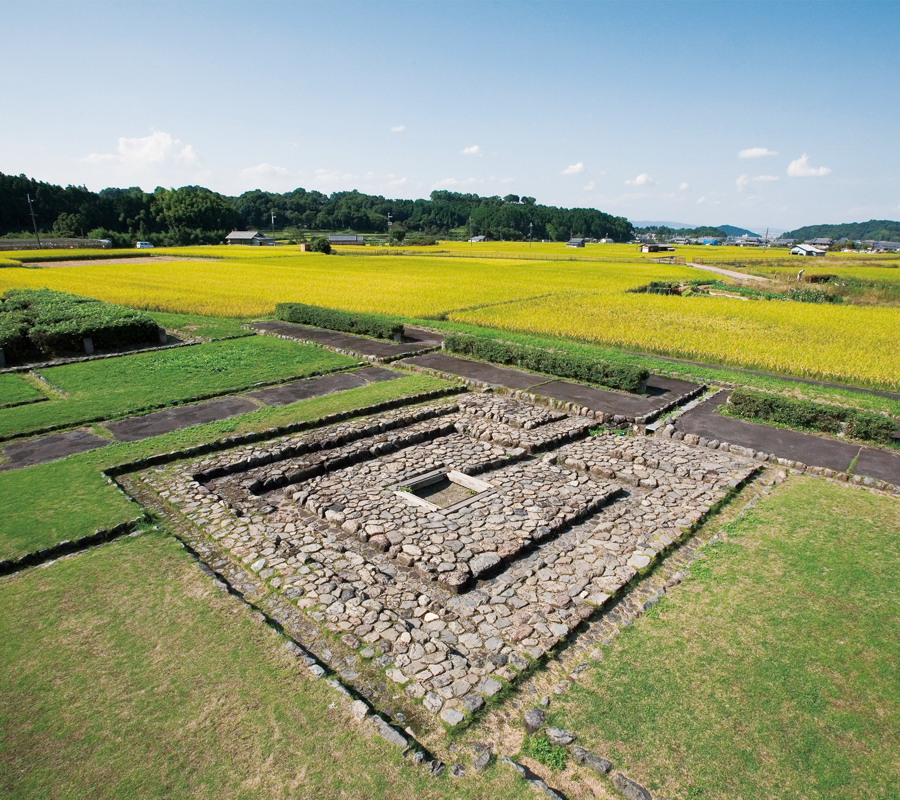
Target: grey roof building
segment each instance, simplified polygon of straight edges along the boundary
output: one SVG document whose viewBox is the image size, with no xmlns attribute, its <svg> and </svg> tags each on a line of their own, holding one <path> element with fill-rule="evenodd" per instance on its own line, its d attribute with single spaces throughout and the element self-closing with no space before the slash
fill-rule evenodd
<svg viewBox="0 0 900 800">
<path fill-rule="evenodd" d="M 226 236 L 226 244 L 231 245 L 274 245 L 274 238 L 268 237 L 256 231 L 233 231 Z"/>
</svg>

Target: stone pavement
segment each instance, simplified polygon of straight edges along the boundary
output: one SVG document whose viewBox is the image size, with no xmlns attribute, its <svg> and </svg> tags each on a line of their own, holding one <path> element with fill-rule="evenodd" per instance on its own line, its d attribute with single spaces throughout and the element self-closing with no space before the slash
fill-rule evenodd
<svg viewBox="0 0 900 800">
<path fill-rule="evenodd" d="M 358 354 L 366 357 L 380 359 L 395 359 L 402 356 L 430 349 L 439 348 L 443 341 L 443 335 L 418 328 L 406 327 L 404 333 L 404 342 L 391 342 L 279 321 L 271 321 L 250 324 L 251 329 L 298 341 L 313 342 L 335 350 Z"/>
<path fill-rule="evenodd" d="M 3 454 L 9 460 L 0 466 L 0 471 L 8 471 L 63 458 L 67 456 L 102 447 L 110 443 L 108 439 L 98 436 L 86 428 L 58 434 L 54 434 L 12 443 L 3 447 Z"/>
<path fill-rule="evenodd" d="M 178 406 L 140 416 L 126 418 L 118 421 L 105 423 L 106 427 L 118 441 L 137 441 L 191 426 L 225 419 L 255 410 L 259 406 L 246 398 L 229 396 L 189 405 Z"/>
<path fill-rule="evenodd" d="M 675 422 L 675 429 L 682 432 L 747 448 L 805 464 L 832 470 L 838 473 L 847 473 L 856 458 L 853 473 L 900 486 L 900 453 L 769 426 L 728 417 L 716 413 L 716 408 L 725 402 L 730 393 L 723 390 L 691 410 L 678 417 Z"/>
<path fill-rule="evenodd" d="M 631 419 L 651 414 L 701 389 L 698 384 L 652 374 L 648 381 L 648 392 L 646 396 L 596 388 L 562 380 L 554 380 L 532 373 L 440 353 L 431 353 L 404 359 L 401 363 L 407 365 L 455 375 L 486 384 L 502 386 L 514 390 L 526 391 L 565 403 L 571 402 L 595 412 L 611 415 L 619 415 Z"/>
<path fill-rule="evenodd" d="M 193 459 L 137 476 L 185 520 L 180 529 L 196 531 L 190 544 L 215 571 L 253 589 L 260 599 L 281 597 L 310 624 L 319 625 L 322 650 L 303 642 L 365 697 L 379 704 L 402 705 L 404 716 L 421 718 L 422 709 L 454 726 L 562 640 L 690 529 L 717 503 L 758 469 L 748 459 L 664 439 L 588 433 L 595 421 L 488 394 L 468 394 L 453 402 L 403 409 Z M 446 506 L 428 507 L 421 499 L 437 496 L 418 490 L 441 478 L 462 490 Z"/>
<path fill-rule="evenodd" d="M 378 367 L 370 367 L 352 372 L 336 373 L 318 378 L 296 381 L 247 393 L 246 396 L 266 405 L 273 406 L 287 405 L 301 400 L 325 395 L 378 382 L 382 382 L 401 378 L 402 374 L 392 370 Z"/>
</svg>

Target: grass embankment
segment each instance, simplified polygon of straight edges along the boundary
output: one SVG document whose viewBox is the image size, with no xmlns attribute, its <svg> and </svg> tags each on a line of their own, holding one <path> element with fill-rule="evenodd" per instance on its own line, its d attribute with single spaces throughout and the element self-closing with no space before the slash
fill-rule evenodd
<svg viewBox="0 0 900 800">
<path fill-rule="evenodd" d="M 304 345 L 271 337 L 257 337 L 212 343 L 176 349 L 51 367 L 35 371 L 39 376 L 67 396 L 20 408 L 0 410 L 0 436 L 22 435 L 53 425 L 76 425 L 84 421 L 120 417 L 152 407 L 182 401 L 197 396 L 247 389 L 257 382 L 274 381 L 356 364 L 355 360 L 312 345 Z"/>
<path fill-rule="evenodd" d="M 727 527 L 724 541 L 711 546 L 691 570 L 691 578 L 617 638 L 583 682 L 559 699 L 551 721 L 577 733 L 581 744 L 607 756 L 618 767 L 662 796 L 756 800 L 790 797 L 844 799 L 894 797 L 900 776 L 900 687 L 895 666 L 900 662 L 900 608 L 896 601 L 896 576 L 900 567 L 900 505 L 893 499 L 814 479 L 798 478 Z"/>
<path fill-rule="evenodd" d="M 241 319 L 217 317 L 195 314 L 187 314 L 171 313 L 155 311 L 151 314 L 156 323 L 168 330 L 194 337 L 212 340 L 238 338 L 255 335 L 253 331 L 242 328 L 245 320 Z"/>
<path fill-rule="evenodd" d="M 396 380 L 378 383 L 281 407 L 266 407 L 226 420 L 199 425 L 138 442 L 114 442 L 105 447 L 49 463 L 0 474 L 0 559 L 16 558 L 40 548 L 89 534 L 99 528 L 108 528 L 139 515 L 140 509 L 100 475 L 104 468 L 154 454 L 214 441 L 223 437 L 276 427 L 294 422 L 311 421 L 330 414 L 366 407 L 386 401 L 447 387 L 448 383 L 428 376 L 409 375 Z"/>
<path fill-rule="evenodd" d="M 0 406 L 5 406 L 35 400 L 43 396 L 37 389 L 22 378 L 19 374 L 12 373 L 0 374 Z"/>
<path fill-rule="evenodd" d="M 215 587 L 177 543 L 154 531 L 137 538 L 127 538 L 0 582 L 0 796 L 22 800 L 54 798 L 193 798 L 261 800 L 271 798 L 515 798 L 527 789 L 507 770 L 493 766 L 480 775 L 469 769 L 464 778 L 434 778 L 372 733 L 354 723 L 331 688 L 306 676 L 296 661 L 281 648 L 279 635 L 250 617 L 247 607 Z"/>
</svg>

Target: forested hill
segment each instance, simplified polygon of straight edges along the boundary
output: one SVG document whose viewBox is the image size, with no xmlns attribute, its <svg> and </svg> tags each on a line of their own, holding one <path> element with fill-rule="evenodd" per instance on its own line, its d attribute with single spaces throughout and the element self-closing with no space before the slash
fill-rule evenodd
<svg viewBox="0 0 900 800">
<path fill-rule="evenodd" d="M 854 223 L 814 225 L 802 227 L 792 231 L 786 232 L 781 236 L 801 240 L 808 240 L 816 238 L 831 238 L 836 240 L 844 237 L 857 241 L 865 240 L 886 241 L 900 241 L 900 222 L 885 220 L 871 220 L 867 222 Z"/>
<path fill-rule="evenodd" d="M 118 246 L 140 238 L 161 245 L 217 243 L 232 229 L 267 230 L 274 212 L 278 229 L 349 230 L 362 233 L 387 232 L 388 214 L 394 227 L 439 236 L 463 227 L 467 233 L 511 240 L 529 238 L 563 241 L 573 236 L 602 238 L 606 235 L 618 242 L 633 238 L 633 229 L 628 220 L 588 208 L 567 209 L 541 205 L 532 197 L 488 197 L 444 191 L 432 191 L 430 199 L 393 200 L 352 191 L 329 194 L 301 189 L 282 194 L 254 190 L 233 198 L 194 185 L 175 189 L 158 188 L 149 194 L 136 187 L 125 189 L 111 188 L 95 193 L 83 187 L 64 187 L 0 173 L 0 235 L 33 230 L 26 195 L 32 197 L 39 230 L 59 236 L 83 235 L 92 238 L 111 238 Z"/>
</svg>

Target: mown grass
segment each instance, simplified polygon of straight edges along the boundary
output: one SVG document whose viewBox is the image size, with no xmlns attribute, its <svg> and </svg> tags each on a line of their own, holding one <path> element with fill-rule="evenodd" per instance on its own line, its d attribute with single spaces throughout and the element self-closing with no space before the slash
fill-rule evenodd
<svg viewBox="0 0 900 800">
<path fill-rule="evenodd" d="M 194 314 L 181 314 L 161 312 L 152 312 L 153 319 L 161 326 L 189 336 L 195 336 L 211 340 L 229 339 L 255 335 L 253 331 L 242 328 L 244 320 L 240 319 L 217 317 Z"/>
<path fill-rule="evenodd" d="M 836 800 L 895 796 L 900 773 L 900 687 L 895 666 L 900 662 L 900 608 L 896 601 L 896 576 L 900 567 L 900 507 L 897 500 L 810 478 L 798 478 L 728 526 L 723 542 L 707 549 L 707 556 L 695 564 L 688 582 L 670 594 L 655 610 L 617 637 L 583 683 L 561 698 L 552 721 L 578 733 L 581 744 L 610 758 L 617 767 L 662 796 L 743 799 L 797 797 Z"/>
<path fill-rule="evenodd" d="M 64 398 L 13 409 L 0 409 L 0 435 L 7 436 L 27 433 L 51 425 L 76 425 L 87 420 L 120 416 L 155 405 L 177 402 L 196 396 L 247 388 L 256 382 L 278 380 L 356 364 L 354 360 L 313 345 L 300 344 L 271 337 L 256 337 L 211 343 L 163 351 L 58 366 L 39 370 L 38 374 L 53 386 L 68 395 Z"/>
<path fill-rule="evenodd" d="M 127 538 L 0 582 L 0 795 L 18 800 L 137 798 L 177 798 L 254 800 L 290 798 L 514 798 L 526 791 L 518 778 L 496 766 L 479 775 L 469 769 L 465 777 L 435 779 L 373 733 L 353 722 L 337 694 L 322 681 L 311 680 L 282 648 L 282 637 L 251 617 L 246 606 L 214 586 L 182 548 L 164 533 L 152 532 L 136 538 Z"/>
<path fill-rule="evenodd" d="M 16 403 L 21 403 L 27 401 L 36 399 L 42 396 L 39 391 L 24 380 L 20 375 L 13 373 L 0 374 L 0 406 Z"/>
<path fill-rule="evenodd" d="M 108 466 L 127 462 L 156 453 L 166 452 L 216 440 L 226 436 L 275 427 L 293 422 L 314 420 L 326 415 L 369 406 L 392 399 L 448 387 L 448 383 L 428 376 L 408 375 L 399 379 L 370 385 L 281 407 L 267 407 L 228 419 L 187 428 L 138 442 L 114 442 L 105 447 L 49 463 L 0 473 L 0 559 L 15 558 L 62 541 L 73 539 L 136 517 L 142 510 L 102 477 L 101 471 Z"/>
</svg>

